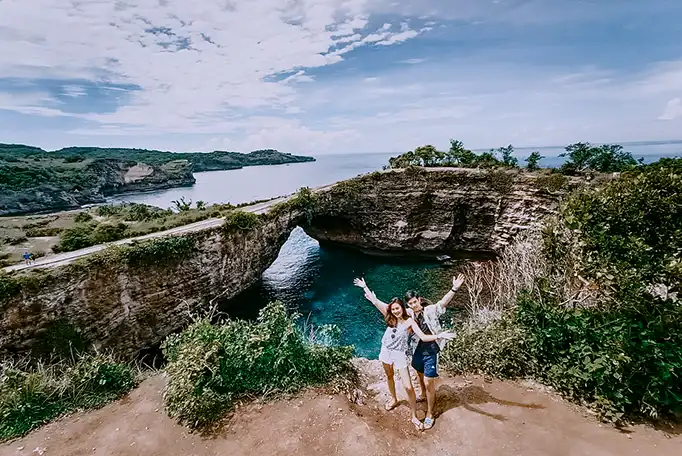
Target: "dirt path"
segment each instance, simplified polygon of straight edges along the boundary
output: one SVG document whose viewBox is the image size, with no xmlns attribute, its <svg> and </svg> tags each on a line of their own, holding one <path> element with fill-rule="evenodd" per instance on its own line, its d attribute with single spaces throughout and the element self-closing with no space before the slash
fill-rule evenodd
<svg viewBox="0 0 682 456">
<path fill-rule="evenodd" d="M 408 423 L 408 408 L 403 404 L 392 412 L 384 412 L 381 402 L 386 394 L 379 363 L 363 361 L 366 381 L 371 395 L 364 404 L 350 404 L 344 395 L 329 396 L 319 391 L 309 391 L 294 399 L 264 404 L 251 404 L 239 410 L 239 418 L 233 420 L 216 435 L 209 437 L 193 434 L 167 417 L 162 408 L 163 377 L 159 376 L 149 379 L 127 397 L 100 410 L 73 416 L 47 426 L 22 439 L 0 445 L 0 456 L 37 455 L 53 456 L 106 455 L 133 456 L 245 455 L 249 454 L 317 456 L 348 455 L 406 455 L 414 454 L 436 456 L 456 455 L 589 456 L 611 455 L 618 456 L 640 455 L 675 456 L 682 454 L 682 436 L 668 434 L 640 425 L 625 433 L 599 423 L 592 417 L 552 395 L 509 382 L 486 383 L 479 378 L 444 378 L 438 390 L 439 411 L 434 429 L 419 433 Z"/>
<path fill-rule="evenodd" d="M 149 234 L 137 237 L 124 239 L 110 243 L 97 245 L 70 252 L 46 256 L 37 260 L 32 265 L 20 264 L 10 266 L 3 268 L 7 272 L 18 271 L 27 269 L 42 268 L 50 268 L 67 264 L 77 259 L 100 251 L 112 245 L 121 245 L 133 242 L 161 237 L 165 236 L 174 235 L 197 231 L 219 226 L 224 222 L 224 218 L 213 218 L 178 227 L 164 231 Z M 261 214 L 266 212 L 274 205 L 288 200 L 292 195 L 277 198 L 250 206 L 243 207 L 242 210 L 256 214 Z M 331 188 L 334 184 L 318 187 L 312 190 L 318 192 Z"/>
</svg>

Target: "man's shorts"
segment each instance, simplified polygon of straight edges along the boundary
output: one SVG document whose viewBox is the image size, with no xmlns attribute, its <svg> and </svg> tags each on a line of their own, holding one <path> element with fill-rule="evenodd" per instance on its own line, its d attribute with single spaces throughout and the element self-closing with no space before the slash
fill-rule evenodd
<svg viewBox="0 0 682 456">
<path fill-rule="evenodd" d="M 379 359 L 382 363 L 392 365 L 395 370 L 399 370 L 408 367 L 408 362 L 407 355 L 405 351 L 397 350 L 392 350 L 387 348 L 382 345 L 382 347 L 379 355 Z"/>
<path fill-rule="evenodd" d="M 424 376 L 430 378 L 438 378 L 438 373 L 437 369 L 438 365 L 438 351 L 422 348 L 420 344 L 415 351 L 412 357 L 412 367 L 418 372 L 423 373 Z"/>
</svg>

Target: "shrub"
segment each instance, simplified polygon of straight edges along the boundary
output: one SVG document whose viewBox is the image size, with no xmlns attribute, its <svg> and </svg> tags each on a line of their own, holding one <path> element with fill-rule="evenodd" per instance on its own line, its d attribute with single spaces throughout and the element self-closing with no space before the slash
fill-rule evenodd
<svg viewBox="0 0 682 456">
<path fill-rule="evenodd" d="M 550 193 L 560 192 L 566 189 L 569 181 L 565 175 L 557 173 L 552 173 L 550 174 L 537 176 L 535 182 L 536 186 Z"/>
<path fill-rule="evenodd" d="M 162 265 L 178 259 L 196 251 L 197 245 L 197 241 L 195 237 L 191 235 L 184 236 L 167 236 L 141 242 L 134 242 L 126 246 L 120 247 L 115 250 L 114 256 L 120 256 L 125 263 L 132 265 Z"/>
<path fill-rule="evenodd" d="M 97 244 L 116 241 L 124 238 L 126 234 L 127 224 L 120 222 L 115 224 L 109 223 L 102 223 L 96 226 L 96 227 L 92 233 L 92 243 Z"/>
<path fill-rule="evenodd" d="M 507 194 L 512 190 L 514 182 L 514 176 L 508 172 L 501 170 L 496 170 L 494 171 L 487 171 L 486 179 L 491 188 L 492 188 L 499 193 L 503 194 Z"/>
<path fill-rule="evenodd" d="M 261 217 L 257 214 L 240 210 L 234 210 L 227 214 L 223 227 L 224 232 L 228 233 L 238 231 L 249 231 L 261 225 Z"/>
<path fill-rule="evenodd" d="M 76 223 L 86 223 L 91 222 L 93 218 L 91 214 L 85 211 L 83 212 L 79 212 L 75 218 L 76 219 L 74 219 Z"/>
<path fill-rule="evenodd" d="M 63 228 L 57 227 L 40 227 L 36 228 L 32 228 L 25 230 L 25 235 L 28 237 L 49 237 L 58 236 L 63 230 Z"/>
<path fill-rule="evenodd" d="M 297 316 L 288 316 L 285 307 L 280 303 L 272 303 L 262 310 L 256 322 L 229 320 L 213 326 L 208 319 L 199 320 L 181 334 L 169 336 L 163 345 L 163 351 L 168 362 L 167 369 L 168 381 L 164 397 L 164 403 L 169 415 L 193 427 L 204 426 L 220 419 L 234 404 L 236 400 L 253 395 L 273 395 L 294 393 L 305 387 L 342 379 L 353 372 L 351 362 L 353 348 L 321 345 L 309 341 L 295 323 Z"/>
<path fill-rule="evenodd" d="M 571 398 L 591 404 L 603 418 L 617 422 L 638 415 L 657 417 L 682 411 L 682 302 L 679 295 L 682 273 L 682 175 L 674 162 L 628 172 L 599 188 L 584 189 L 570 196 L 562 207 L 560 217 L 546 226 L 542 233 L 541 268 L 537 269 L 534 280 L 517 295 L 516 304 L 502 319 L 493 319 L 489 327 L 465 327 L 459 342 L 445 358 L 454 369 L 478 371 L 503 376 L 518 375 L 501 356 L 506 351 L 515 359 L 519 358 L 514 350 L 521 349 L 534 368 L 527 371 Z M 505 346 L 507 339 L 499 340 L 506 333 L 519 344 L 516 348 Z"/>
<path fill-rule="evenodd" d="M 64 414 L 80 409 L 96 408 L 122 396 L 135 386 L 134 373 L 130 366 L 118 363 L 110 356 L 94 355 L 86 355 L 74 362 L 63 362 L 51 365 L 31 365 L 6 361 L 1 363 L 0 386 L 0 441 L 24 435 L 39 426 Z"/>
<path fill-rule="evenodd" d="M 59 236 L 60 237 L 59 242 L 51 249 L 56 253 L 73 251 L 91 246 L 96 243 L 92 235 L 94 227 L 91 225 L 78 225 L 76 226 L 62 231 Z"/>
<path fill-rule="evenodd" d="M 535 360 L 528 356 L 530 338 L 526 329 L 515 322 L 512 315 L 505 316 L 484 326 L 468 325 L 461 328 L 457 333 L 457 337 L 445 347 L 441 356 L 444 367 L 456 373 L 463 373 L 468 372 L 496 377 L 513 379 L 531 377 L 536 370 Z"/>
<path fill-rule="evenodd" d="M 102 217 L 107 217 L 111 216 L 116 215 L 122 212 L 123 209 L 122 206 L 108 205 L 102 205 L 97 208 L 97 214 Z"/>
</svg>

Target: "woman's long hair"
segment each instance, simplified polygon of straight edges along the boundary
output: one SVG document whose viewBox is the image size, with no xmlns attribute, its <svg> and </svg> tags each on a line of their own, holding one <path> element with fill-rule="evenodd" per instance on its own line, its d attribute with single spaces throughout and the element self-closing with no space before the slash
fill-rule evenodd
<svg viewBox="0 0 682 456">
<path fill-rule="evenodd" d="M 387 308 L 387 311 L 384 319 L 388 327 L 394 327 L 397 325 L 398 321 L 397 317 L 392 313 L 392 308 L 394 304 L 398 304 L 402 311 L 401 316 L 402 320 L 407 318 L 407 313 L 404 302 L 398 297 L 392 299 Z"/>
</svg>

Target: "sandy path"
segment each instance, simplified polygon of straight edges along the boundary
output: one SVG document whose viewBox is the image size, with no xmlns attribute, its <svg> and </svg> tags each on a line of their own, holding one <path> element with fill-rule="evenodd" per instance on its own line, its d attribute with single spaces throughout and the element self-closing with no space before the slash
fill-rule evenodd
<svg viewBox="0 0 682 456">
<path fill-rule="evenodd" d="M 437 394 L 441 406 L 434 428 L 420 434 L 408 422 L 408 409 L 404 404 L 390 413 L 382 410 L 381 401 L 385 393 L 379 367 L 375 362 L 368 367 L 371 374 L 367 379 L 371 394 L 379 394 L 362 405 L 350 404 L 344 395 L 330 396 L 319 391 L 309 391 L 294 399 L 242 407 L 238 421 L 234 419 L 214 437 L 193 434 L 167 417 L 162 406 L 163 377 L 159 376 L 147 380 L 127 397 L 100 410 L 73 416 L 47 426 L 22 439 L 0 445 L 0 456 L 36 455 L 43 451 L 44 456 L 115 455 L 183 456 L 200 455 L 244 455 L 248 454 L 318 456 L 345 455 L 392 455 L 415 454 L 434 456 L 458 455 L 591 456 L 611 455 L 618 456 L 640 455 L 675 456 L 682 454 L 682 436 L 669 435 L 645 426 L 638 426 L 625 433 L 599 423 L 576 407 L 550 394 L 533 390 L 512 382 L 485 382 L 478 378 L 444 378 Z"/>
</svg>

